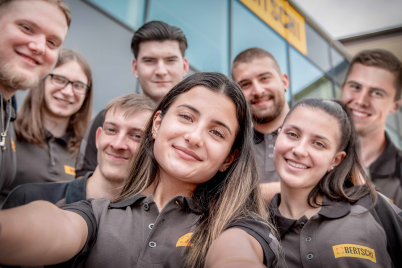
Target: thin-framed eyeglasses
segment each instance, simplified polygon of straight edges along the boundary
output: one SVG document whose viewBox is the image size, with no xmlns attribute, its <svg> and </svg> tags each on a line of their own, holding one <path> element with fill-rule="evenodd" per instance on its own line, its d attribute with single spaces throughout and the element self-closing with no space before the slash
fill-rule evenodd
<svg viewBox="0 0 402 268">
<path fill-rule="evenodd" d="M 70 82 L 72 85 L 73 91 L 78 94 L 86 94 L 90 87 L 86 84 L 79 81 L 71 81 L 68 79 L 66 77 L 54 74 L 49 74 L 49 75 L 51 79 L 51 83 L 61 89 L 65 88 Z"/>
</svg>

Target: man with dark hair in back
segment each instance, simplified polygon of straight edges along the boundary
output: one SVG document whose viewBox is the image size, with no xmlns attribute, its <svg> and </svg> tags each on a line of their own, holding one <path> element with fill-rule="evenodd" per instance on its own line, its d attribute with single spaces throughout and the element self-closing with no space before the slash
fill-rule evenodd
<svg viewBox="0 0 402 268">
<path fill-rule="evenodd" d="M 39 1 L 27 0 L 0 0 L 0 191 L 10 185 L 14 179 L 16 172 L 15 136 L 12 122 L 15 118 L 15 111 L 12 104 L 12 97 L 18 89 L 27 89 L 37 84 L 53 67 L 56 62 L 60 48 L 66 36 L 71 20 L 71 12 L 63 0 L 43 0 Z"/>
<path fill-rule="evenodd" d="M 278 129 L 282 124 L 285 117 L 289 110 L 288 104 L 286 101 L 285 94 L 289 85 L 289 78 L 285 73 L 281 73 L 280 67 L 274 57 L 268 52 L 260 48 L 250 48 L 240 53 L 234 60 L 232 67 L 232 77 L 241 87 L 246 98 L 249 102 L 254 118 L 253 122 L 255 133 L 255 148 L 256 156 L 264 199 L 269 202 L 273 195 L 280 191 L 279 177 L 276 172 L 273 160 L 273 152 Z"/>
<path fill-rule="evenodd" d="M 356 130 L 359 136 L 361 147 L 361 159 L 365 166 L 373 182 L 383 194 L 389 198 L 398 206 L 402 209 L 402 152 L 396 148 L 385 131 L 385 127 L 387 115 L 391 113 L 397 112 L 401 104 L 402 78 L 402 66 L 400 61 L 391 53 L 385 50 L 368 50 L 358 53 L 353 59 L 350 64 L 345 81 L 342 87 L 342 99 L 346 104 L 350 110 Z"/>
<path fill-rule="evenodd" d="M 169 25 L 161 21 L 152 21 L 145 24 L 136 31 L 131 42 L 131 49 L 134 55 L 132 66 L 133 73 L 140 83 L 144 95 L 148 97 L 156 103 L 159 103 L 169 90 L 182 80 L 189 70 L 189 65 L 184 53 L 187 48 L 187 40 L 183 32 L 177 27 Z M 87 172 L 92 171 L 97 167 L 97 151 L 95 141 L 96 130 L 102 125 L 103 119 L 103 111 L 101 111 L 88 126 L 80 147 L 76 164 L 76 177 L 84 176 Z"/>
</svg>

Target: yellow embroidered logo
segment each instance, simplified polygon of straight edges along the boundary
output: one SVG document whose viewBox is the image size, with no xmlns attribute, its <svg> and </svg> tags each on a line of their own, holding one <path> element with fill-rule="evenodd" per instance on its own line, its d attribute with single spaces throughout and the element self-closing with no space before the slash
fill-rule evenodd
<svg viewBox="0 0 402 268">
<path fill-rule="evenodd" d="M 186 234 L 179 238 L 179 239 L 176 244 L 176 247 L 182 246 L 191 246 L 194 244 L 191 244 L 189 245 L 189 241 L 193 233 L 188 233 Z"/>
<path fill-rule="evenodd" d="M 11 143 L 13 151 L 16 152 L 16 149 L 15 144 L 12 138 L 11 139 Z"/>
<path fill-rule="evenodd" d="M 341 245 L 337 245 L 333 246 L 333 250 L 334 252 L 335 258 L 344 257 L 355 257 L 360 258 L 367 259 L 375 263 L 376 263 L 375 250 L 374 250 L 370 248 L 358 245 L 352 244 L 339 244 Z"/>
<path fill-rule="evenodd" d="M 65 165 L 64 167 L 65 171 L 65 173 L 71 175 L 75 176 L 76 172 L 75 173 L 75 168 Z"/>
</svg>

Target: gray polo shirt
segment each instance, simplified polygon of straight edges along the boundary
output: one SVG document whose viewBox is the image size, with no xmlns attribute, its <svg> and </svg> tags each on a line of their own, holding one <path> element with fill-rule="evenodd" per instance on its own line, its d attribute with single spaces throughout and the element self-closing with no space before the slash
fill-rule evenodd
<svg viewBox="0 0 402 268">
<path fill-rule="evenodd" d="M 285 256 L 286 264 L 281 260 L 278 267 L 287 267 L 291 268 L 300 267 L 324 267 L 328 268 L 349 267 L 392 267 L 390 257 L 387 250 L 387 238 L 384 230 L 374 218 L 368 210 L 372 204 L 371 196 L 367 195 L 355 203 L 351 204 L 347 202 L 330 202 L 328 198 L 324 196 L 323 203 L 330 205 L 322 207 L 320 211 L 309 219 L 305 215 L 297 220 L 285 218 L 280 213 L 278 209 L 280 202 L 280 194 L 277 194 L 272 200 L 270 206 L 270 212 L 276 223 L 280 234 L 283 251 Z M 390 203 L 393 207 L 396 217 L 399 217 L 396 213 L 400 213 L 400 209 Z"/>
<path fill-rule="evenodd" d="M 12 121 L 15 121 L 16 115 L 14 108 L 12 106 L 11 100 L 7 101 L 3 100 L 3 118 L 0 119 L 0 132 L 4 131 L 3 130 L 1 123 L 3 123 L 5 128 L 6 119 L 7 120 L 10 118 L 11 121 L 7 133 L 5 141 L 5 146 L 2 150 L 0 147 L 0 192 L 11 185 L 15 177 L 16 173 L 17 165 L 16 154 L 15 135 Z M 0 197 L 0 204 L 5 199 Z M 11 115 L 9 113 L 11 107 Z M 1 136 L 0 139 L 1 142 Z M 1 117 L 1 112 L 0 116 Z"/>
<path fill-rule="evenodd" d="M 273 160 L 273 152 L 275 145 L 276 140 L 278 133 L 277 131 L 267 134 L 263 134 L 259 132 L 254 129 L 254 146 L 256 155 L 256 159 L 261 182 L 261 183 L 276 182 L 280 181 L 279 175 L 277 174 Z"/>
<path fill-rule="evenodd" d="M 68 143 L 71 135 L 68 133 L 59 138 L 53 136 L 50 132 L 46 132 L 46 142 L 43 147 L 29 143 L 25 140 L 16 139 L 17 157 L 17 173 L 15 179 L 12 184 L 1 192 L 2 202 L 14 188 L 20 185 L 28 183 L 42 183 L 49 182 L 72 181 L 75 177 L 75 156 L 68 151 Z"/>
<path fill-rule="evenodd" d="M 73 259 L 64 267 L 151 267 L 182 267 L 183 252 L 188 245 L 188 241 L 197 226 L 201 215 L 191 198 L 176 196 L 167 203 L 163 209 L 159 212 L 152 195 L 148 197 L 138 194 L 119 203 L 112 204 L 108 199 L 102 199 L 82 201 L 62 207 L 64 209 L 76 212 L 84 218 L 88 225 L 88 239 L 81 252 Z M 277 261 L 278 242 L 270 233 L 269 229 L 262 221 L 250 220 L 244 220 L 231 224 L 227 228 L 237 227 L 244 230 L 259 241 L 264 251 L 265 262 L 269 267 Z"/>
</svg>

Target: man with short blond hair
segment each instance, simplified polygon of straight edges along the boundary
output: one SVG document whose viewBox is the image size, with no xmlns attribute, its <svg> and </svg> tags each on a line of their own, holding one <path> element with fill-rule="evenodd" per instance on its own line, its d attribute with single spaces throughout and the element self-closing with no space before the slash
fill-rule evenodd
<svg viewBox="0 0 402 268">
<path fill-rule="evenodd" d="M 66 36 L 71 20 L 70 10 L 62 0 L 0 0 L 0 122 L 0 191 L 10 185 L 14 179 L 16 172 L 15 136 L 12 122 L 15 118 L 15 112 L 10 99 L 18 89 L 27 89 L 37 84 L 41 78 L 48 74 L 56 62 L 60 48 Z"/>
<path fill-rule="evenodd" d="M 386 118 L 388 114 L 397 112 L 401 105 L 402 79 L 402 64 L 391 52 L 384 50 L 377 49 L 363 51 L 357 54 L 353 59 L 350 64 L 345 81 L 342 87 L 342 94 L 341 98 L 350 110 L 361 145 L 361 159 L 364 165 L 367 169 L 372 181 L 382 193 L 392 200 L 396 205 L 402 208 L 402 152 L 396 148 L 385 131 Z"/>
</svg>

